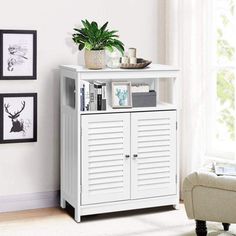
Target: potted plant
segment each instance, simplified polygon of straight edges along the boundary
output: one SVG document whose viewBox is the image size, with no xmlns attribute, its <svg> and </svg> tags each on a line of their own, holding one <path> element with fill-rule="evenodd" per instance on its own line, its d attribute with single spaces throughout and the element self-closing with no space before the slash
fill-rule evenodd
<svg viewBox="0 0 236 236">
<path fill-rule="evenodd" d="M 119 32 L 115 30 L 110 31 L 107 29 L 108 21 L 100 28 L 97 23 L 93 21 L 91 23 L 87 20 L 82 20 L 83 28 L 77 29 L 79 28 L 74 28 L 75 32 L 72 38 L 74 42 L 78 45 L 79 50 L 83 50 L 85 47 L 85 64 L 87 68 L 92 69 L 101 69 L 106 66 L 105 59 L 105 50 L 110 50 L 108 51 L 113 52 L 114 48 L 118 49 L 123 55 L 124 49 L 124 45 L 119 39 L 118 41 L 119 36 L 115 33 Z"/>
</svg>

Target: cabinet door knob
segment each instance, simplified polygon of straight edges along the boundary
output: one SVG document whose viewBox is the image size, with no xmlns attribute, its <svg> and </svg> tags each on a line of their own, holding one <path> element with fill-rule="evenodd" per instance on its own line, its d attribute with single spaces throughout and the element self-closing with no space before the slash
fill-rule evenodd
<svg viewBox="0 0 236 236">
<path fill-rule="evenodd" d="M 131 156 L 129 155 L 125 155 L 126 158 L 129 158 Z"/>
<path fill-rule="evenodd" d="M 137 154 L 133 154 L 133 159 L 135 159 L 139 156 Z"/>
</svg>

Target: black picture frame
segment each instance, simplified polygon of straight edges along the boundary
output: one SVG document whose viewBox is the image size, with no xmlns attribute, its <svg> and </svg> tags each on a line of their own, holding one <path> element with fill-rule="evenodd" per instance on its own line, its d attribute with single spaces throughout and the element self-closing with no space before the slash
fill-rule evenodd
<svg viewBox="0 0 236 236">
<path fill-rule="evenodd" d="M 37 31 L 35 30 L 0 30 L 0 80 L 36 80 L 37 78 Z M 16 74 L 10 75 L 5 75 L 4 72 L 4 67 L 5 69 L 4 62 L 4 35 L 7 34 L 12 34 L 19 35 L 20 38 L 20 35 L 32 35 L 32 54 L 33 54 L 31 59 L 32 61 L 32 75 L 21 75 L 19 72 L 19 75 L 14 75 Z M 24 59 L 28 59 L 26 57 L 22 57 L 22 55 L 19 57 L 19 53 L 17 57 L 15 53 L 14 55 L 12 52 L 12 55 L 13 61 L 18 61 L 14 58 L 22 58 L 19 60 L 24 61 Z"/>
<path fill-rule="evenodd" d="M 37 93 L 3 93 L 5 94 L 0 94 L 0 144 L 9 143 L 18 143 L 33 142 L 37 142 Z M 33 132 L 32 138 L 26 138 L 8 139 L 4 139 L 4 120 L 5 122 L 4 115 L 5 110 L 4 103 L 4 98 L 33 98 L 32 118 L 33 120 L 32 121 L 33 123 L 31 129 Z M 14 111 L 12 111 L 13 114 L 14 115 L 21 109 Z M 13 115 L 9 113 L 7 115 L 9 119 L 13 118 L 9 116 Z M 20 115 L 16 118 L 19 118 L 20 120 Z M 12 128 L 13 126 L 13 119 L 12 122 Z"/>
</svg>

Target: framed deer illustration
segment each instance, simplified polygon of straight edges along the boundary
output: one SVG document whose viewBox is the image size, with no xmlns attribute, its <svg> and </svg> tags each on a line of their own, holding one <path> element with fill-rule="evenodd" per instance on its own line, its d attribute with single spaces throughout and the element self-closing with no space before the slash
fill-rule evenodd
<svg viewBox="0 0 236 236">
<path fill-rule="evenodd" d="M 29 30 L 0 30 L 0 80 L 31 80 L 36 79 L 37 67 L 37 31 Z"/>
<path fill-rule="evenodd" d="M 0 94 L 0 143 L 8 143 L 31 142 L 36 142 L 37 140 L 37 93 L 24 93 L 18 94 L 14 93 L 8 94 Z"/>
</svg>

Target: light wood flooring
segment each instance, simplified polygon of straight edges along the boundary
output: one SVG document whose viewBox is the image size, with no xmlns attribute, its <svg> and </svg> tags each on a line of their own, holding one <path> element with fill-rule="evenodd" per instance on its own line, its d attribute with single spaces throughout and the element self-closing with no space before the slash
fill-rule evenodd
<svg viewBox="0 0 236 236">
<path fill-rule="evenodd" d="M 170 207 L 157 208 L 133 211 L 123 212 L 82 217 L 82 223 L 77 224 L 67 212 L 59 208 L 53 208 L 32 210 L 12 213 L 4 213 L 0 214 L 0 236 L 65 236 L 148 236 L 193 236 L 195 235 L 194 231 L 195 225 L 193 220 L 188 220 L 185 213 L 182 203 L 180 210 L 174 210 Z M 232 225 L 229 233 L 222 232 L 221 224 L 217 223 L 208 223 L 209 232 L 208 236 L 225 235 L 236 235 L 236 226 Z"/>
</svg>

